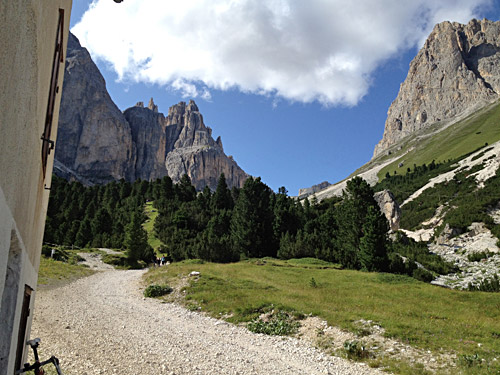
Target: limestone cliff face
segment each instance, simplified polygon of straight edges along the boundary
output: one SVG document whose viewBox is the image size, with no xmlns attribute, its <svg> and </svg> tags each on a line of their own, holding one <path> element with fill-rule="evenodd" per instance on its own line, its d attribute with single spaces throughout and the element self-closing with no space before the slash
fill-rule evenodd
<svg viewBox="0 0 500 375">
<path fill-rule="evenodd" d="M 500 22 L 471 20 L 467 25 L 445 22 L 437 24 L 422 48 L 411 63 L 408 76 L 401 86 L 398 96 L 389 108 L 383 138 L 375 148 L 374 157 L 379 155 L 403 138 L 414 132 L 438 122 L 451 119 L 479 108 L 499 98 L 500 88 Z"/>
<path fill-rule="evenodd" d="M 152 98 L 146 108 L 142 101 L 122 113 L 112 101 L 107 91 L 104 79 L 85 48 L 81 47 L 76 37 L 70 34 L 68 42 L 67 61 L 59 121 L 58 139 L 56 148 L 54 173 L 66 178 L 78 180 L 85 184 L 99 184 L 121 179 L 132 181 L 136 179 L 153 180 L 168 175 L 177 183 L 184 174 L 188 174 L 196 188 L 201 191 L 206 185 L 215 190 L 220 173 L 224 173 L 229 187 L 237 186 L 241 187 L 248 176 L 236 163 L 232 158 L 225 155 L 220 137 L 216 141 L 212 137 L 212 130 L 204 124 L 202 115 L 194 101 L 180 103 L 171 107 L 166 118 L 158 109 Z"/>
<path fill-rule="evenodd" d="M 220 137 L 215 141 L 212 137 L 212 129 L 204 125 L 203 118 L 193 100 L 187 104 L 182 102 L 171 107 L 165 122 L 168 136 L 168 151 L 165 161 L 165 166 L 168 174 L 174 181 L 178 181 L 184 174 L 188 175 L 197 189 L 202 190 L 206 184 L 212 189 L 216 188 L 218 179 L 221 173 L 224 173 L 229 187 L 235 186 L 241 187 L 248 176 L 237 164 L 232 158 L 225 155 Z"/>
<path fill-rule="evenodd" d="M 124 115 L 131 128 L 132 138 L 136 148 L 135 172 L 134 179 L 152 180 L 163 177 L 167 174 L 164 164 L 165 156 L 167 152 L 166 146 L 167 142 L 165 131 L 165 119 L 163 114 L 157 112 L 157 107 L 151 100 L 147 109 L 139 103 L 135 106 L 124 111 Z"/>
<path fill-rule="evenodd" d="M 303 199 L 315 193 L 325 189 L 331 185 L 328 181 L 324 181 L 320 183 L 312 186 L 313 187 L 307 188 L 303 188 L 299 189 L 298 195 L 299 199 Z"/>
<path fill-rule="evenodd" d="M 101 183 L 123 178 L 129 180 L 134 178 L 135 150 L 130 127 L 122 113 L 112 101 L 107 91 L 104 79 L 85 48 L 81 47 L 78 39 L 69 32 L 65 70 L 65 74 L 59 119 L 58 138 L 55 153 L 56 164 L 55 172 L 67 178 L 75 178 L 91 183 Z M 57 167 L 62 164 L 62 168 Z"/>
</svg>

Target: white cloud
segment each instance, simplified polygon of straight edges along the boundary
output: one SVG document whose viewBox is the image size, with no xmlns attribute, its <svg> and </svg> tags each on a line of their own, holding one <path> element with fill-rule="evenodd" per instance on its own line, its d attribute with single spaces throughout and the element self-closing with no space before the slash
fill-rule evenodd
<svg viewBox="0 0 500 375">
<path fill-rule="evenodd" d="M 419 46 L 437 23 L 445 20 L 467 22 L 485 5 L 490 4 L 491 0 L 307 0 L 190 0 L 126 0 L 119 4 L 109 0 L 94 0 L 90 8 L 72 30 L 93 57 L 109 62 L 121 79 L 148 82 L 169 86 L 187 96 L 210 99 L 210 90 L 237 88 L 244 92 L 251 92 L 301 102 L 318 101 L 326 105 L 355 105 L 369 91 L 371 75 L 384 61 L 412 47 Z"/>
</svg>

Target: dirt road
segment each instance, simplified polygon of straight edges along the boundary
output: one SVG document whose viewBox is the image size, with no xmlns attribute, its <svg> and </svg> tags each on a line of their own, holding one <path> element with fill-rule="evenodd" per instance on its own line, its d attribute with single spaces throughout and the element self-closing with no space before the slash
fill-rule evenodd
<svg viewBox="0 0 500 375">
<path fill-rule="evenodd" d="M 143 270 L 119 271 L 112 270 L 97 273 L 57 289 L 38 291 L 31 337 L 41 337 L 41 359 L 54 355 L 59 358 L 66 375 L 77 374 L 131 374 L 156 375 L 160 374 L 239 375 L 272 374 L 289 375 L 312 374 L 383 374 L 362 364 L 354 363 L 324 354 L 303 341 L 292 338 L 271 337 L 252 333 L 242 327 L 235 326 L 185 309 L 179 306 L 143 297 L 140 290 L 140 281 Z"/>
</svg>

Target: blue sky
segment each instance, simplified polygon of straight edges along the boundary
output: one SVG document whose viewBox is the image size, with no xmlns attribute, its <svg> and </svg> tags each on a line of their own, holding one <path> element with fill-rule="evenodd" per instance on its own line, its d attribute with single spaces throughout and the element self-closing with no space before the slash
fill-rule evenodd
<svg viewBox="0 0 500 375">
<path fill-rule="evenodd" d="M 307 2 L 285 0 L 251 1 L 201 0 L 183 1 L 147 0 L 128 0 L 116 5 L 112 0 L 74 0 L 71 18 L 72 30 L 91 54 L 106 80 L 109 93 L 120 109 L 124 110 L 139 101 L 147 102 L 151 96 L 164 114 L 173 103 L 195 99 L 206 125 L 212 127 L 214 137 L 221 136 L 226 154 L 231 155 L 247 173 L 259 177 L 274 190 L 284 185 L 292 196 L 300 189 L 326 180 L 332 183 L 339 181 L 370 160 L 375 145 L 382 137 L 387 111 L 408 71 L 409 64 L 435 23 L 447 20 L 466 22 L 473 17 L 500 20 L 500 3 L 492 0 L 360 0 L 353 6 L 339 0 L 311 0 Z"/>
</svg>

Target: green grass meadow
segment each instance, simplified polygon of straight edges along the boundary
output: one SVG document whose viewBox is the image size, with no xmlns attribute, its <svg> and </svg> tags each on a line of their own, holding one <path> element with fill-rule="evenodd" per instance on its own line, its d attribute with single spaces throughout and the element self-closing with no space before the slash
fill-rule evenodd
<svg viewBox="0 0 500 375">
<path fill-rule="evenodd" d="M 38 286 L 44 288 L 57 287 L 83 277 L 88 276 L 96 272 L 86 267 L 55 260 L 42 256 L 40 260 L 40 264 L 38 276 Z"/>
<path fill-rule="evenodd" d="M 492 144 L 500 139 L 500 104 L 497 103 L 469 116 L 463 120 L 434 135 L 429 136 L 419 141 L 417 146 L 407 154 L 383 168 L 378 174 L 379 180 L 383 179 L 387 172 L 392 175 L 396 170 L 398 174 L 405 174 L 408 167 L 412 168 L 414 164 L 419 165 L 428 164 L 434 160 L 437 162 L 442 161 L 452 160 L 475 150 L 485 145 L 485 143 Z M 411 138 L 399 153 L 403 155 L 412 144 Z M 435 126 L 432 126 L 424 132 L 432 131 Z M 398 167 L 398 164 L 403 161 L 404 163 L 403 167 Z"/>
<path fill-rule="evenodd" d="M 154 223 L 158 215 L 158 211 L 153 207 L 153 202 L 147 202 L 145 206 L 145 213 L 147 217 L 146 221 L 143 225 L 143 227 L 146 231 L 148 235 L 148 242 L 151 247 L 157 252 L 160 247 L 162 243 L 156 236 L 154 232 Z"/>
<path fill-rule="evenodd" d="M 235 323 L 249 321 L 258 316 L 263 307 L 270 306 L 303 314 L 311 314 L 323 318 L 331 325 L 355 331 L 355 321 L 362 319 L 372 320 L 384 328 L 387 336 L 393 337 L 413 346 L 438 352 L 444 350 L 467 356 L 477 355 L 487 363 L 498 364 L 495 371 L 500 371 L 500 293 L 465 292 L 446 289 L 430 285 L 405 276 L 371 273 L 338 269 L 334 266 L 318 266 L 268 259 L 243 261 L 238 263 L 224 264 L 181 262 L 162 268 L 151 269 L 145 276 L 146 283 L 170 284 L 181 275 L 186 276 L 192 271 L 202 272 L 199 280 L 190 284 L 186 291 L 186 305 L 194 309 L 198 307 L 216 317 L 224 316 L 229 321 Z"/>
</svg>

